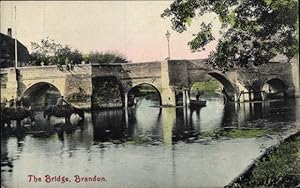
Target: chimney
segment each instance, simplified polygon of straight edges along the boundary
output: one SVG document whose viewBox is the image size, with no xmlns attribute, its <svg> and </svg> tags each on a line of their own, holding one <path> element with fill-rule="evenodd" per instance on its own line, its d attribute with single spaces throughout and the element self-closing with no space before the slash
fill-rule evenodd
<svg viewBox="0 0 300 188">
<path fill-rule="evenodd" d="M 8 28 L 7 33 L 8 36 L 11 37 L 12 37 L 12 28 Z"/>
</svg>

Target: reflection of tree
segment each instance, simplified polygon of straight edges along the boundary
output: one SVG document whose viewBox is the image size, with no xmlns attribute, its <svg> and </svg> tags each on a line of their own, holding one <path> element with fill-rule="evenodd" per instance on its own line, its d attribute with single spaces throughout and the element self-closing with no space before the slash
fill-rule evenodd
<svg viewBox="0 0 300 188">
<path fill-rule="evenodd" d="M 156 140 L 156 141 L 161 139 L 161 135 L 162 128 L 161 119 L 162 109 L 160 108 L 144 107 L 140 107 L 142 108 L 133 108 L 129 109 L 129 127 L 128 132 L 130 137 L 134 139 L 144 140 L 148 142 L 150 142 Z M 155 113 L 158 112 L 158 114 Z M 147 114 L 146 116 L 144 115 Z"/>
<path fill-rule="evenodd" d="M 138 117 L 137 110 L 139 109 L 134 108 L 130 108 L 128 111 L 128 127 L 126 126 L 125 117 L 125 110 L 121 109 L 108 110 L 102 111 L 92 111 L 92 121 L 94 129 L 94 141 L 100 141 L 104 142 L 105 141 L 120 140 L 124 141 L 129 138 L 133 139 L 137 138 L 138 139 L 151 138 L 151 139 L 159 135 L 161 127 L 160 120 L 161 122 L 161 109 L 159 109 L 158 116 L 153 119 L 150 119 L 149 124 L 144 125 L 145 119 L 141 119 L 138 126 Z M 150 124 L 150 127 L 146 126 Z M 145 109 L 140 109 L 142 111 Z"/>
<path fill-rule="evenodd" d="M 262 103 L 253 103 L 248 104 L 250 105 L 250 113 L 251 119 L 256 119 L 263 118 L 263 110 Z M 253 104 L 253 109 L 252 107 Z"/>
<path fill-rule="evenodd" d="M 221 124 L 223 127 L 234 126 L 238 126 L 236 125 L 237 121 L 237 115 L 235 109 L 235 104 L 231 103 L 227 103 L 224 107 L 222 119 Z"/>
<path fill-rule="evenodd" d="M 10 138 L 2 137 L 4 135 L 1 135 L 1 171 L 3 170 L 2 168 L 6 166 L 9 168 L 8 171 L 12 171 L 13 169 L 13 160 L 17 160 L 20 158 L 21 154 L 23 151 L 24 146 L 23 142 L 24 140 L 25 134 L 17 134 L 16 132 L 17 142 L 17 155 L 13 156 L 9 155 L 8 151 L 8 139 Z M 13 157 L 17 156 L 16 157 L 16 158 Z"/>
<path fill-rule="evenodd" d="M 2 168 L 6 166 L 10 167 L 11 169 L 13 165 L 12 164 L 12 160 L 9 156 L 8 153 L 7 140 L 8 142 L 7 138 L 1 138 L 1 171 L 3 170 Z"/>
<path fill-rule="evenodd" d="M 115 140 L 124 139 L 125 137 L 125 128 L 124 115 L 123 110 L 119 109 L 115 110 L 97 111 L 92 111 L 92 121 L 94 128 L 94 140 L 99 141 L 104 141 Z"/>
<path fill-rule="evenodd" d="M 270 116 L 271 117 L 273 121 L 284 121 L 282 122 L 291 121 L 297 121 L 297 117 L 300 114 L 299 101 L 298 101 L 294 99 L 286 99 L 281 101 L 271 102 L 270 101 L 269 106 L 264 105 L 264 112 L 265 116 L 266 114 Z M 266 113 L 268 112 L 269 114 Z"/>
</svg>

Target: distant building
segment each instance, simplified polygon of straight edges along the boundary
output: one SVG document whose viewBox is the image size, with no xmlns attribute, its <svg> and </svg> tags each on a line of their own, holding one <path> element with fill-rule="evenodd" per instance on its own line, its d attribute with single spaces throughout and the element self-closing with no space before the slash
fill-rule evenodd
<svg viewBox="0 0 300 188">
<path fill-rule="evenodd" d="M 11 37 L 11 29 L 8 30 L 8 35 L 7 35 L 0 33 L 0 67 L 3 68 L 10 67 L 14 67 L 15 65 L 15 43 L 14 38 Z M 28 61 L 29 57 L 29 53 L 26 47 L 18 41 L 17 43 L 18 49 L 18 66 L 24 66 Z"/>
</svg>

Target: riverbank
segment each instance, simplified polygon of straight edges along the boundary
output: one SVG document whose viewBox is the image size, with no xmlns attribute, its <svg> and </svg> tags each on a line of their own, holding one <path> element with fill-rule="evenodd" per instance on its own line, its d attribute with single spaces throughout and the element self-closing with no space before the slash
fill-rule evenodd
<svg viewBox="0 0 300 188">
<path fill-rule="evenodd" d="M 300 130 L 295 133 L 285 138 L 277 144 L 267 149 L 241 174 L 225 187 L 230 188 L 255 187 L 300 187 Z"/>
</svg>

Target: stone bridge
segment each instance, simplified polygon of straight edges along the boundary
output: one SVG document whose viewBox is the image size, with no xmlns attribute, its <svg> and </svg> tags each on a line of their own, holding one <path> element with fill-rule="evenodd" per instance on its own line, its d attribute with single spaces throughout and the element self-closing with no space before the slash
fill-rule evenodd
<svg viewBox="0 0 300 188">
<path fill-rule="evenodd" d="M 122 100 L 121 106 L 127 107 L 128 103 L 128 94 L 131 89 L 142 84 L 148 84 L 157 90 L 160 95 L 160 101 L 162 105 L 176 106 L 176 95 L 181 94 L 184 106 L 188 104 L 190 97 L 190 89 L 194 82 L 201 81 L 206 81 L 212 77 L 216 79 L 223 85 L 226 95 L 230 100 L 239 102 L 264 99 L 264 87 L 266 83 L 273 92 L 280 92 L 287 97 L 293 97 L 296 91 L 299 91 L 299 72 L 294 72 L 294 64 L 274 62 L 262 66 L 256 67 L 233 69 L 224 73 L 207 65 L 204 60 L 170 60 L 159 62 L 132 63 L 124 64 L 96 64 L 76 65 L 73 70 L 59 70 L 56 66 L 20 67 L 16 70 L 12 68 L 1 69 L 1 99 L 9 99 L 21 96 L 28 96 L 33 100 L 38 100 L 44 104 L 47 97 L 44 92 L 49 88 L 71 100 L 72 96 L 81 95 L 84 93 L 84 100 L 76 103 L 80 106 L 90 107 L 94 88 L 93 80 L 100 78 L 115 78 L 119 87 Z M 46 94 L 51 95 L 51 92 Z"/>
</svg>

